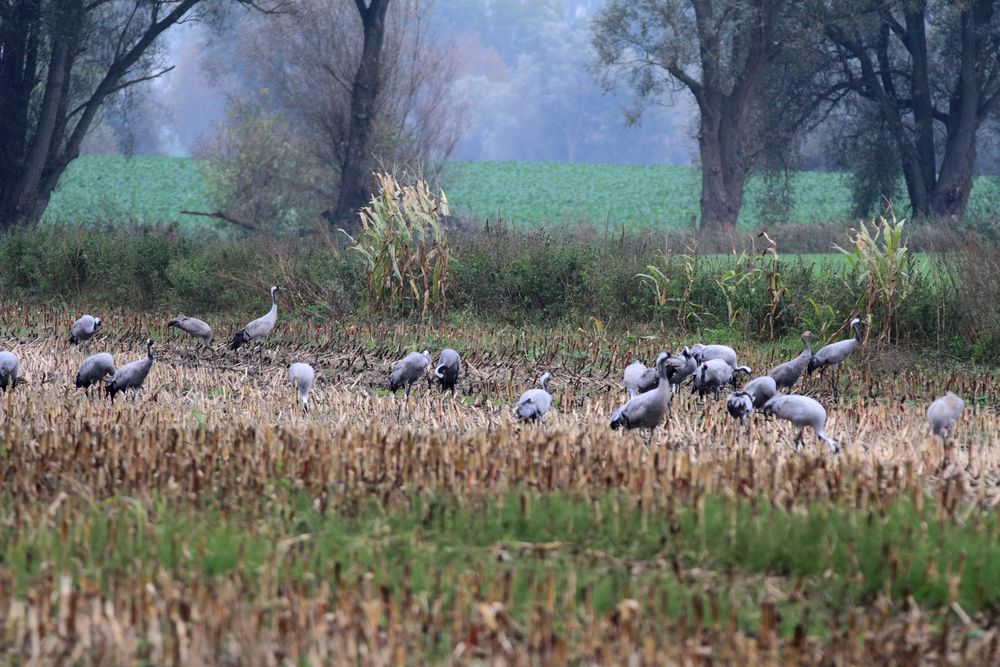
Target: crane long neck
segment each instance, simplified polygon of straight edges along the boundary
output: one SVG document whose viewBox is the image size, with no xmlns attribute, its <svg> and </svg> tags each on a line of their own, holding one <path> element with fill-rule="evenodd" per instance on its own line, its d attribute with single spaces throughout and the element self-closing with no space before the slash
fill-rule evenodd
<svg viewBox="0 0 1000 667">
<path fill-rule="evenodd" d="M 811 347 L 810 342 L 808 337 L 803 337 L 803 353 L 811 355 Z"/>
<path fill-rule="evenodd" d="M 854 337 L 860 344 L 861 340 L 861 334 L 859 325 L 857 322 L 853 322 L 851 325 L 854 335 Z"/>
</svg>

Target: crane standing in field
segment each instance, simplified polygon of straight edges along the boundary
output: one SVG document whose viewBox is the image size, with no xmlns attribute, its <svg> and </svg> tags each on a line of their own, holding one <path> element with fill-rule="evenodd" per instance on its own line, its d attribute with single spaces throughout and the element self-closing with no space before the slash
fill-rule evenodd
<svg viewBox="0 0 1000 667">
<path fill-rule="evenodd" d="M 776 393 L 776 382 L 771 376 L 761 376 L 750 381 L 738 392 L 731 393 L 727 398 L 727 409 L 730 415 L 739 419 L 741 425 L 745 424 L 746 418 L 755 409 L 760 410 Z"/>
<path fill-rule="evenodd" d="M 812 335 L 810 331 L 804 331 L 801 336 L 803 348 L 800 354 L 793 359 L 776 366 L 769 371 L 768 375 L 774 379 L 777 389 L 787 389 L 790 394 L 792 387 L 799 379 L 809 366 L 809 362 L 812 356 L 811 347 L 809 341 Z"/>
<path fill-rule="evenodd" d="M 288 373 L 290 382 L 296 391 L 304 413 L 308 414 L 309 410 L 308 396 L 314 382 L 315 374 L 313 368 L 307 363 L 297 362 L 290 365 Z"/>
<path fill-rule="evenodd" d="M 819 350 L 810 358 L 807 368 L 807 373 L 811 375 L 814 370 L 819 369 L 821 376 L 828 368 L 832 368 L 831 375 L 831 386 L 835 400 L 839 397 L 838 376 L 838 367 L 858 346 L 862 339 L 860 329 L 861 319 L 855 318 L 850 321 L 850 326 L 854 334 L 852 338 L 828 344 Z"/>
<path fill-rule="evenodd" d="M 102 382 L 106 376 L 115 374 L 116 370 L 112 355 L 108 353 L 99 353 L 86 358 L 80 366 L 76 375 L 74 383 L 77 388 L 89 389 L 93 385 Z"/>
<path fill-rule="evenodd" d="M 519 421 L 537 421 L 543 418 L 551 407 L 552 399 L 547 387 L 548 382 L 551 376 L 550 372 L 544 372 L 541 376 L 539 382 L 540 388 L 534 388 L 527 390 L 520 396 L 515 408 L 515 415 Z"/>
<path fill-rule="evenodd" d="M 423 376 L 431 362 L 428 349 L 421 352 L 411 352 L 393 365 L 390 372 L 389 389 L 394 393 L 401 388 L 404 389 L 406 398 L 410 396 L 411 385 Z"/>
<path fill-rule="evenodd" d="M 825 435 L 824 430 L 826 419 L 826 412 L 823 406 L 813 398 L 803 395 L 790 394 L 775 396 L 765 403 L 762 410 L 766 414 L 771 414 L 779 418 L 789 421 L 799 429 L 794 443 L 804 446 L 804 431 L 807 426 L 812 427 L 817 437 L 828 445 L 832 453 L 839 453 L 839 448 L 837 443 Z"/>
<path fill-rule="evenodd" d="M 949 391 L 932 402 L 926 412 L 926 419 L 932 429 L 934 435 L 942 437 L 943 444 L 947 445 L 946 432 L 950 431 L 961 415 L 965 406 L 963 399 Z"/>
<path fill-rule="evenodd" d="M 151 338 L 146 340 L 147 354 L 145 358 L 127 364 L 116 371 L 106 386 L 106 391 L 113 403 L 116 394 L 128 390 L 136 391 L 141 388 L 152 366 L 154 359 L 152 350 L 154 343 Z"/>
<path fill-rule="evenodd" d="M 249 323 L 241 330 L 235 334 L 229 346 L 230 350 L 236 351 L 243 345 L 250 342 L 255 343 L 259 353 L 259 360 L 262 365 L 262 343 L 270 335 L 274 328 L 277 320 L 277 308 L 276 293 L 280 288 L 276 286 L 271 286 L 270 290 L 272 305 L 269 311 L 263 316 Z"/>
<path fill-rule="evenodd" d="M 450 390 L 454 396 L 456 392 L 456 387 L 461 369 L 461 358 L 457 351 L 449 348 L 445 348 L 440 353 L 438 359 L 438 363 L 434 370 L 434 375 L 437 379 L 442 393 L 446 391 Z"/>
<path fill-rule="evenodd" d="M 672 394 L 669 387 L 670 379 L 674 372 L 674 367 L 667 363 L 670 356 L 665 352 L 658 355 L 655 366 L 658 374 L 658 385 L 654 390 L 637 395 L 612 414 L 609 427 L 616 429 L 623 427 L 627 430 L 638 428 L 648 429 L 647 445 L 651 442 L 653 431 L 662 421 L 668 410 Z"/>
<path fill-rule="evenodd" d="M 20 367 L 18 357 L 10 351 L 4 351 L 0 353 L 0 389 L 6 392 L 8 388 L 12 390 L 17 386 Z"/>
<path fill-rule="evenodd" d="M 73 323 L 70 330 L 69 343 L 75 345 L 89 340 L 96 335 L 102 324 L 101 318 L 85 314 Z"/>
<path fill-rule="evenodd" d="M 207 323 L 197 318 L 189 317 L 182 315 L 168 322 L 168 328 L 172 327 L 180 330 L 184 332 L 201 343 L 201 347 L 205 349 L 211 350 L 212 335 L 212 329 Z"/>
</svg>

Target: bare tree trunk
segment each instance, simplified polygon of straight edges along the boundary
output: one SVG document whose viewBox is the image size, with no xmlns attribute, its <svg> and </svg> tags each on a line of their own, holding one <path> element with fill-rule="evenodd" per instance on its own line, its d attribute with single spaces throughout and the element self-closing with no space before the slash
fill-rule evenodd
<svg viewBox="0 0 1000 667">
<path fill-rule="evenodd" d="M 368 0 L 369 4 L 365 6 L 365 0 L 355 0 L 363 24 L 363 49 L 351 93 L 350 122 L 345 155 L 341 169 L 341 179 L 334 221 L 335 226 L 353 227 L 356 213 L 366 202 L 369 194 L 370 144 L 375 117 L 375 107 L 381 84 L 381 54 L 385 31 L 385 16 L 390 0 Z"/>
<path fill-rule="evenodd" d="M 698 136 L 700 157 L 702 164 L 702 186 L 700 204 L 702 230 L 722 230 L 735 228 L 742 205 L 747 170 L 742 149 L 742 110 L 723 95 L 709 95 L 701 109 L 700 131 Z"/>
</svg>

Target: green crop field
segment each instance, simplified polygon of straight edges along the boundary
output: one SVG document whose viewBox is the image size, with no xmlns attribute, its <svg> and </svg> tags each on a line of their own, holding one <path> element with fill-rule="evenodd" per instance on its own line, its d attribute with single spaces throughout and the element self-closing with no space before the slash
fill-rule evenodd
<svg viewBox="0 0 1000 667">
<path fill-rule="evenodd" d="M 585 222 L 594 225 L 666 228 L 684 227 L 698 211 L 699 171 L 689 167 L 587 164 L 495 162 L 451 162 L 442 173 L 442 183 L 454 211 L 480 219 L 499 217 L 518 225 L 535 226 L 544 224 Z M 45 221 L 92 222 L 131 220 L 142 223 L 180 223 L 186 227 L 198 228 L 207 225 L 205 219 L 179 213 L 183 210 L 209 211 L 212 206 L 205 193 L 204 175 L 194 159 L 161 157 L 84 156 L 72 163 L 45 213 Z M 847 175 L 803 171 L 794 177 L 795 206 L 791 218 L 799 222 L 841 220 L 849 217 L 850 196 Z M 995 178 L 980 177 L 975 184 L 967 216 L 971 220 L 995 218 L 1000 207 L 1000 186 Z M 740 225 L 752 226 L 759 221 L 761 212 L 755 202 L 755 194 L 764 187 L 760 180 L 751 180 Z"/>
</svg>

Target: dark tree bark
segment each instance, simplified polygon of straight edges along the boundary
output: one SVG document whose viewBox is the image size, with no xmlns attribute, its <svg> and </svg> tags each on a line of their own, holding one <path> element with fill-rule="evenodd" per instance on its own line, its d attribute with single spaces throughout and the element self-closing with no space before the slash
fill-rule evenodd
<svg viewBox="0 0 1000 667">
<path fill-rule="evenodd" d="M 171 68 L 154 71 L 149 61 L 150 49 L 165 30 L 190 16 L 202 0 L 12 0 L 0 4 L 0 233 L 20 224 L 34 224 L 40 219 L 66 167 L 78 156 L 84 140 L 106 99 L 121 90 L 164 74 Z M 40 97 L 36 91 L 43 84 Z"/>
<path fill-rule="evenodd" d="M 758 102 L 763 80 L 787 41 L 781 32 L 783 2 L 776 0 L 621 0 L 609 3 L 595 22 L 594 43 L 606 83 L 623 73 L 629 80 L 639 102 L 647 105 L 672 89 L 661 81 L 661 76 L 691 91 L 700 112 L 698 142 L 702 171 L 702 187 L 700 205 L 702 229 L 734 229 L 743 201 L 744 187 L 755 157 L 749 149 L 752 109 Z"/>
<path fill-rule="evenodd" d="M 983 121 L 1000 107 L 1000 27 L 996 21 L 994 1 L 976 0 L 949 7 L 957 24 L 953 28 L 958 41 L 954 63 L 948 61 L 928 43 L 929 2 L 922 0 L 876 2 L 870 15 L 876 29 L 831 21 L 825 32 L 838 51 L 839 70 L 853 92 L 875 104 L 898 150 L 914 218 L 962 217 L 966 208 L 973 183 L 977 133 Z M 949 34 L 938 26 L 936 39 L 948 40 Z M 942 6 L 941 16 L 950 16 Z"/>
<path fill-rule="evenodd" d="M 386 26 L 385 18 L 390 0 L 367 0 L 355 0 L 363 28 L 363 48 L 352 87 L 349 126 L 346 149 L 341 169 L 341 179 L 335 216 L 334 225 L 353 228 L 358 210 L 366 204 L 369 194 L 371 162 L 370 147 L 375 119 L 376 103 L 381 84 L 381 58 Z"/>
</svg>

